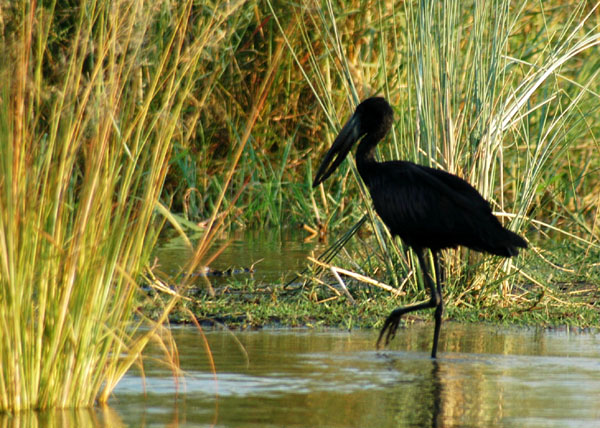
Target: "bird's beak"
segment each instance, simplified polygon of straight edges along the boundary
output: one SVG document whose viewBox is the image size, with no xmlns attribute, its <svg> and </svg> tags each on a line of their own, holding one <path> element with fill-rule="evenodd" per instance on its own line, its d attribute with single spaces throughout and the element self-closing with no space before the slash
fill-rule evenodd
<svg viewBox="0 0 600 428">
<path fill-rule="evenodd" d="M 313 184 L 313 188 L 317 186 L 324 181 L 330 176 L 346 157 L 352 147 L 361 136 L 359 133 L 360 126 L 359 119 L 355 113 L 343 127 L 323 159 L 316 174 Z"/>
</svg>

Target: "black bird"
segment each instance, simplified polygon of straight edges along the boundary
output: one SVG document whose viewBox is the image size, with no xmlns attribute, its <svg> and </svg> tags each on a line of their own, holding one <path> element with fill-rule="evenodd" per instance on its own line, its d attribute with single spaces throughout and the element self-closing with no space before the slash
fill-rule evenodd
<svg viewBox="0 0 600 428">
<path fill-rule="evenodd" d="M 439 250 L 460 246 L 505 257 L 518 255 L 518 248 L 527 248 L 527 242 L 518 235 L 504 228 L 494 215 L 488 202 L 468 183 L 457 176 L 441 170 L 404 161 L 376 162 L 375 157 L 375 147 L 391 128 L 393 120 L 393 110 L 384 98 L 372 97 L 359 104 L 355 112 L 343 127 L 321 163 L 313 183 L 313 188 L 326 180 L 345 158 L 354 144 L 362 138 L 356 153 L 356 163 L 359 173 L 369 190 L 375 210 L 394 236 L 399 236 L 417 255 L 424 279 L 430 291 L 430 301 L 395 309 L 387 318 L 378 338 L 377 348 L 385 335 L 385 345 L 394 337 L 402 315 L 425 308 L 435 308 L 435 325 L 431 357 L 436 358 L 439 333 L 442 321 L 443 304 L 442 291 L 443 273 L 439 263 Z M 432 251 L 437 285 L 431 280 L 424 257 L 424 249 Z"/>
</svg>

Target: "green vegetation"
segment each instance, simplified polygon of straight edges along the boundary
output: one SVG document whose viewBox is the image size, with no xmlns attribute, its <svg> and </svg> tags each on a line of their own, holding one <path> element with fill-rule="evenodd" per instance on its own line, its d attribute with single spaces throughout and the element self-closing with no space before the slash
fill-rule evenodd
<svg viewBox="0 0 600 428">
<path fill-rule="evenodd" d="M 151 5 L 138 1 L 0 2 L 0 221 L 0 410 L 80 406 L 106 401 L 119 379 L 139 358 L 148 340 L 168 340 L 156 333 L 179 298 L 168 287 L 143 311 L 138 311 L 141 277 L 164 220 L 181 235 L 193 235 L 187 242 L 193 255 L 177 277 L 146 271 L 147 282 L 159 288 L 165 283 L 186 287 L 197 268 L 211 263 L 222 249 L 213 245 L 219 233 L 236 228 L 311 226 L 332 242 L 340 235 L 353 245 L 347 252 L 338 244 L 326 261 L 398 287 L 402 299 L 422 299 L 412 256 L 390 237 L 374 213 L 351 160 L 315 192 L 310 187 L 314 167 L 359 99 L 382 93 L 396 109 L 396 125 L 380 150 L 382 159 L 402 158 L 440 167 L 466 178 L 487 197 L 506 224 L 530 239 L 531 251 L 511 261 L 460 251 L 447 253 L 449 315 L 496 320 L 517 316 L 526 321 L 545 322 L 555 319 L 584 324 L 597 322 L 599 232 L 598 219 L 600 102 L 599 8 L 584 1 L 562 2 L 394 2 L 351 0 L 344 2 L 166 1 Z M 354 284 L 350 287 L 358 306 L 352 307 L 323 283 L 335 283 L 312 261 L 302 288 L 293 292 L 276 284 L 264 291 L 249 283 L 231 285 L 240 293 L 211 292 L 181 301 L 174 319 L 230 316 L 241 323 L 371 325 L 399 301 L 389 293 Z"/>
<path fill-rule="evenodd" d="M 348 298 L 331 273 L 317 275 L 310 271 L 295 279 L 290 271 L 286 281 L 264 281 L 243 273 L 220 277 L 216 276 L 201 277 L 185 291 L 186 298 L 177 305 L 169 318 L 176 323 L 193 323 L 196 319 L 204 325 L 233 328 L 294 327 L 380 328 L 387 314 L 398 306 L 428 298 L 425 290 L 396 293 L 383 289 L 384 285 L 370 283 L 341 274 L 353 299 Z M 535 254 L 526 254 L 523 264 L 540 276 L 546 275 L 547 281 L 543 284 L 521 281 L 513 285 L 508 295 L 489 292 L 488 288 L 497 286 L 504 280 L 501 275 L 480 286 L 467 287 L 456 284 L 446 288 L 446 302 L 445 317 L 456 321 L 526 324 L 549 327 L 565 325 L 581 327 L 599 326 L 600 318 L 597 303 L 600 296 L 600 273 L 585 264 L 588 257 L 579 253 L 579 249 L 572 245 L 553 248 L 545 253 L 546 261 Z M 159 316 L 164 306 L 164 296 L 151 292 L 143 307 L 142 311 L 152 317 Z M 432 311 L 423 311 L 411 315 L 407 320 L 431 320 Z M 209 295 L 205 286 L 210 280 L 215 292 Z M 356 254 L 356 245 L 350 245 L 349 254 Z M 599 257 L 598 252 L 588 258 Z M 355 237 L 355 241 L 362 241 L 361 237 Z M 256 276 L 260 277 L 258 264 Z M 472 266 L 475 271 L 482 266 Z M 558 264 L 560 260 L 570 262 Z"/>
<path fill-rule="evenodd" d="M 372 210 L 368 196 L 350 159 L 321 189 L 310 190 L 314 166 L 358 101 L 370 95 L 383 94 L 395 108 L 397 120 L 392 135 L 379 147 L 382 159 L 400 158 L 440 167 L 466 178 L 489 200 L 506 225 L 529 238 L 531 249 L 518 258 L 507 260 L 462 250 L 447 253 L 444 258 L 448 272 L 447 300 L 461 309 L 489 307 L 500 313 L 519 305 L 522 309 L 564 305 L 594 314 L 598 310 L 593 300 L 568 302 L 584 288 L 597 289 L 599 237 L 598 221 L 598 151 L 600 72 L 598 8 L 585 2 L 533 2 L 518 4 L 498 0 L 487 4 L 456 2 L 428 3 L 342 2 L 283 4 L 272 1 L 255 6 L 243 32 L 245 50 L 233 51 L 231 63 L 238 64 L 243 80 L 224 73 L 214 93 L 232 94 L 238 104 L 219 116 L 206 112 L 204 135 L 219 136 L 201 142 L 203 164 L 196 176 L 207 178 L 197 186 L 209 210 L 198 217 L 209 215 L 213 194 L 224 186 L 218 184 L 220 162 L 237 140 L 236 125 L 249 109 L 240 100 L 252 100 L 250 86 L 236 83 L 257 80 L 275 66 L 270 89 L 229 192 L 243 189 L 230 218 L 232 226 L 256 227 L 309 225 L 333 241 L 357 224 L 366 211 L 368 221 L 357 236 L 347 238 L 357 242 L 348 252 L 333 251 L 327 261 L 399 287 L 411 299 L 423 299 L 414 257 L 391 238 Z M 304 278 L 309 288 L 321 282 L 336 283 L 326 270 L 316 268 Z M 564 274 L 570 287 L 556 286 Z M 286 49 L 282 56 L 274 56 L 283 43 Z"/>
<path fill-rule="evenodd" d="M 192 2 L 161 3 L 156 9 L 141 2 L 99 2 L 86 2 L 84 8 L 68 4 L 3 3 L 0 101 L 0 411 L 90 406 L 97 402 L 106 402 L 116 384 L 132 364 L 138 361 L 147 342 L 154 339 L 166 313 L 149 325 L 136 311 L 139 290 L 138 279 L 154 245 L 158 230 L 154 213 L 162 189 L 174 140 L 182 139 L 182 110 L 190 108 L 191 91 L 202 69 L 198 64 L 213 46 L 228 11 L 195 13 Z"/>
</svg>

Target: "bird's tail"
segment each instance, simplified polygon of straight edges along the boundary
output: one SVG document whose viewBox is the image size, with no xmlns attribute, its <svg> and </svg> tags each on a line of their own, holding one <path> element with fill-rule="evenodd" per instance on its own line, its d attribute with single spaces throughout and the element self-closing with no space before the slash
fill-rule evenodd
<svg viewBox="0 0 600 428">
<path fill-rule="evenodd" d="M 495 244 L 492 249 L 487 250 L 493 254 L 506 257 L 510 257 L 518 255 L 519 249 L 520 248 L 526 249 L 528 246 L 527 242 L 519 235 L 509 230 L 502 227 L 502 235 L 501 239 L 496 240 Z"/>
</svg>

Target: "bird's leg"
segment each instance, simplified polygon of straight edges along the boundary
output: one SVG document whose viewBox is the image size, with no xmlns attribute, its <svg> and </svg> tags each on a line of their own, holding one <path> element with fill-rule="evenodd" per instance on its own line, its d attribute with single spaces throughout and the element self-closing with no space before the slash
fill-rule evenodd
<svg viewBox="0 0 600 428">
<path fill-rule="evenodd" d="M 441 329 L 443 309 L 443 305 L 442 284 L 444 280 L 444 273 L 443 266 L 440 265 L 439 259 L 439 255 L 437 251 L 432 251 L 433 255 L 434 265 L 436 277 L 436 289 L 438 300 L 436 307 L 435 314 L 435 323 L 433 343 L 431 357 L 436 359 L 437 348 L 440 330 Z"/>
<path fill-rule="evenodd" d="M 379 348 L 381 340 L 385 335 L 385 345 L 387 345 L 394 337 L 401 318 L 404 314 L 422 309 L 438 307 L 441 300 L 441 294 L 436 290 L 436 286 L 428 273 L 427 265 L 424 258 L 422 249 L 413 249 L 417 255 L 423 274 L 423 278 L 430 290 L 430 300 L 425 302 L 396 309 L 388 316 L 380 333 L 376 346 Z"/>
</svg>

